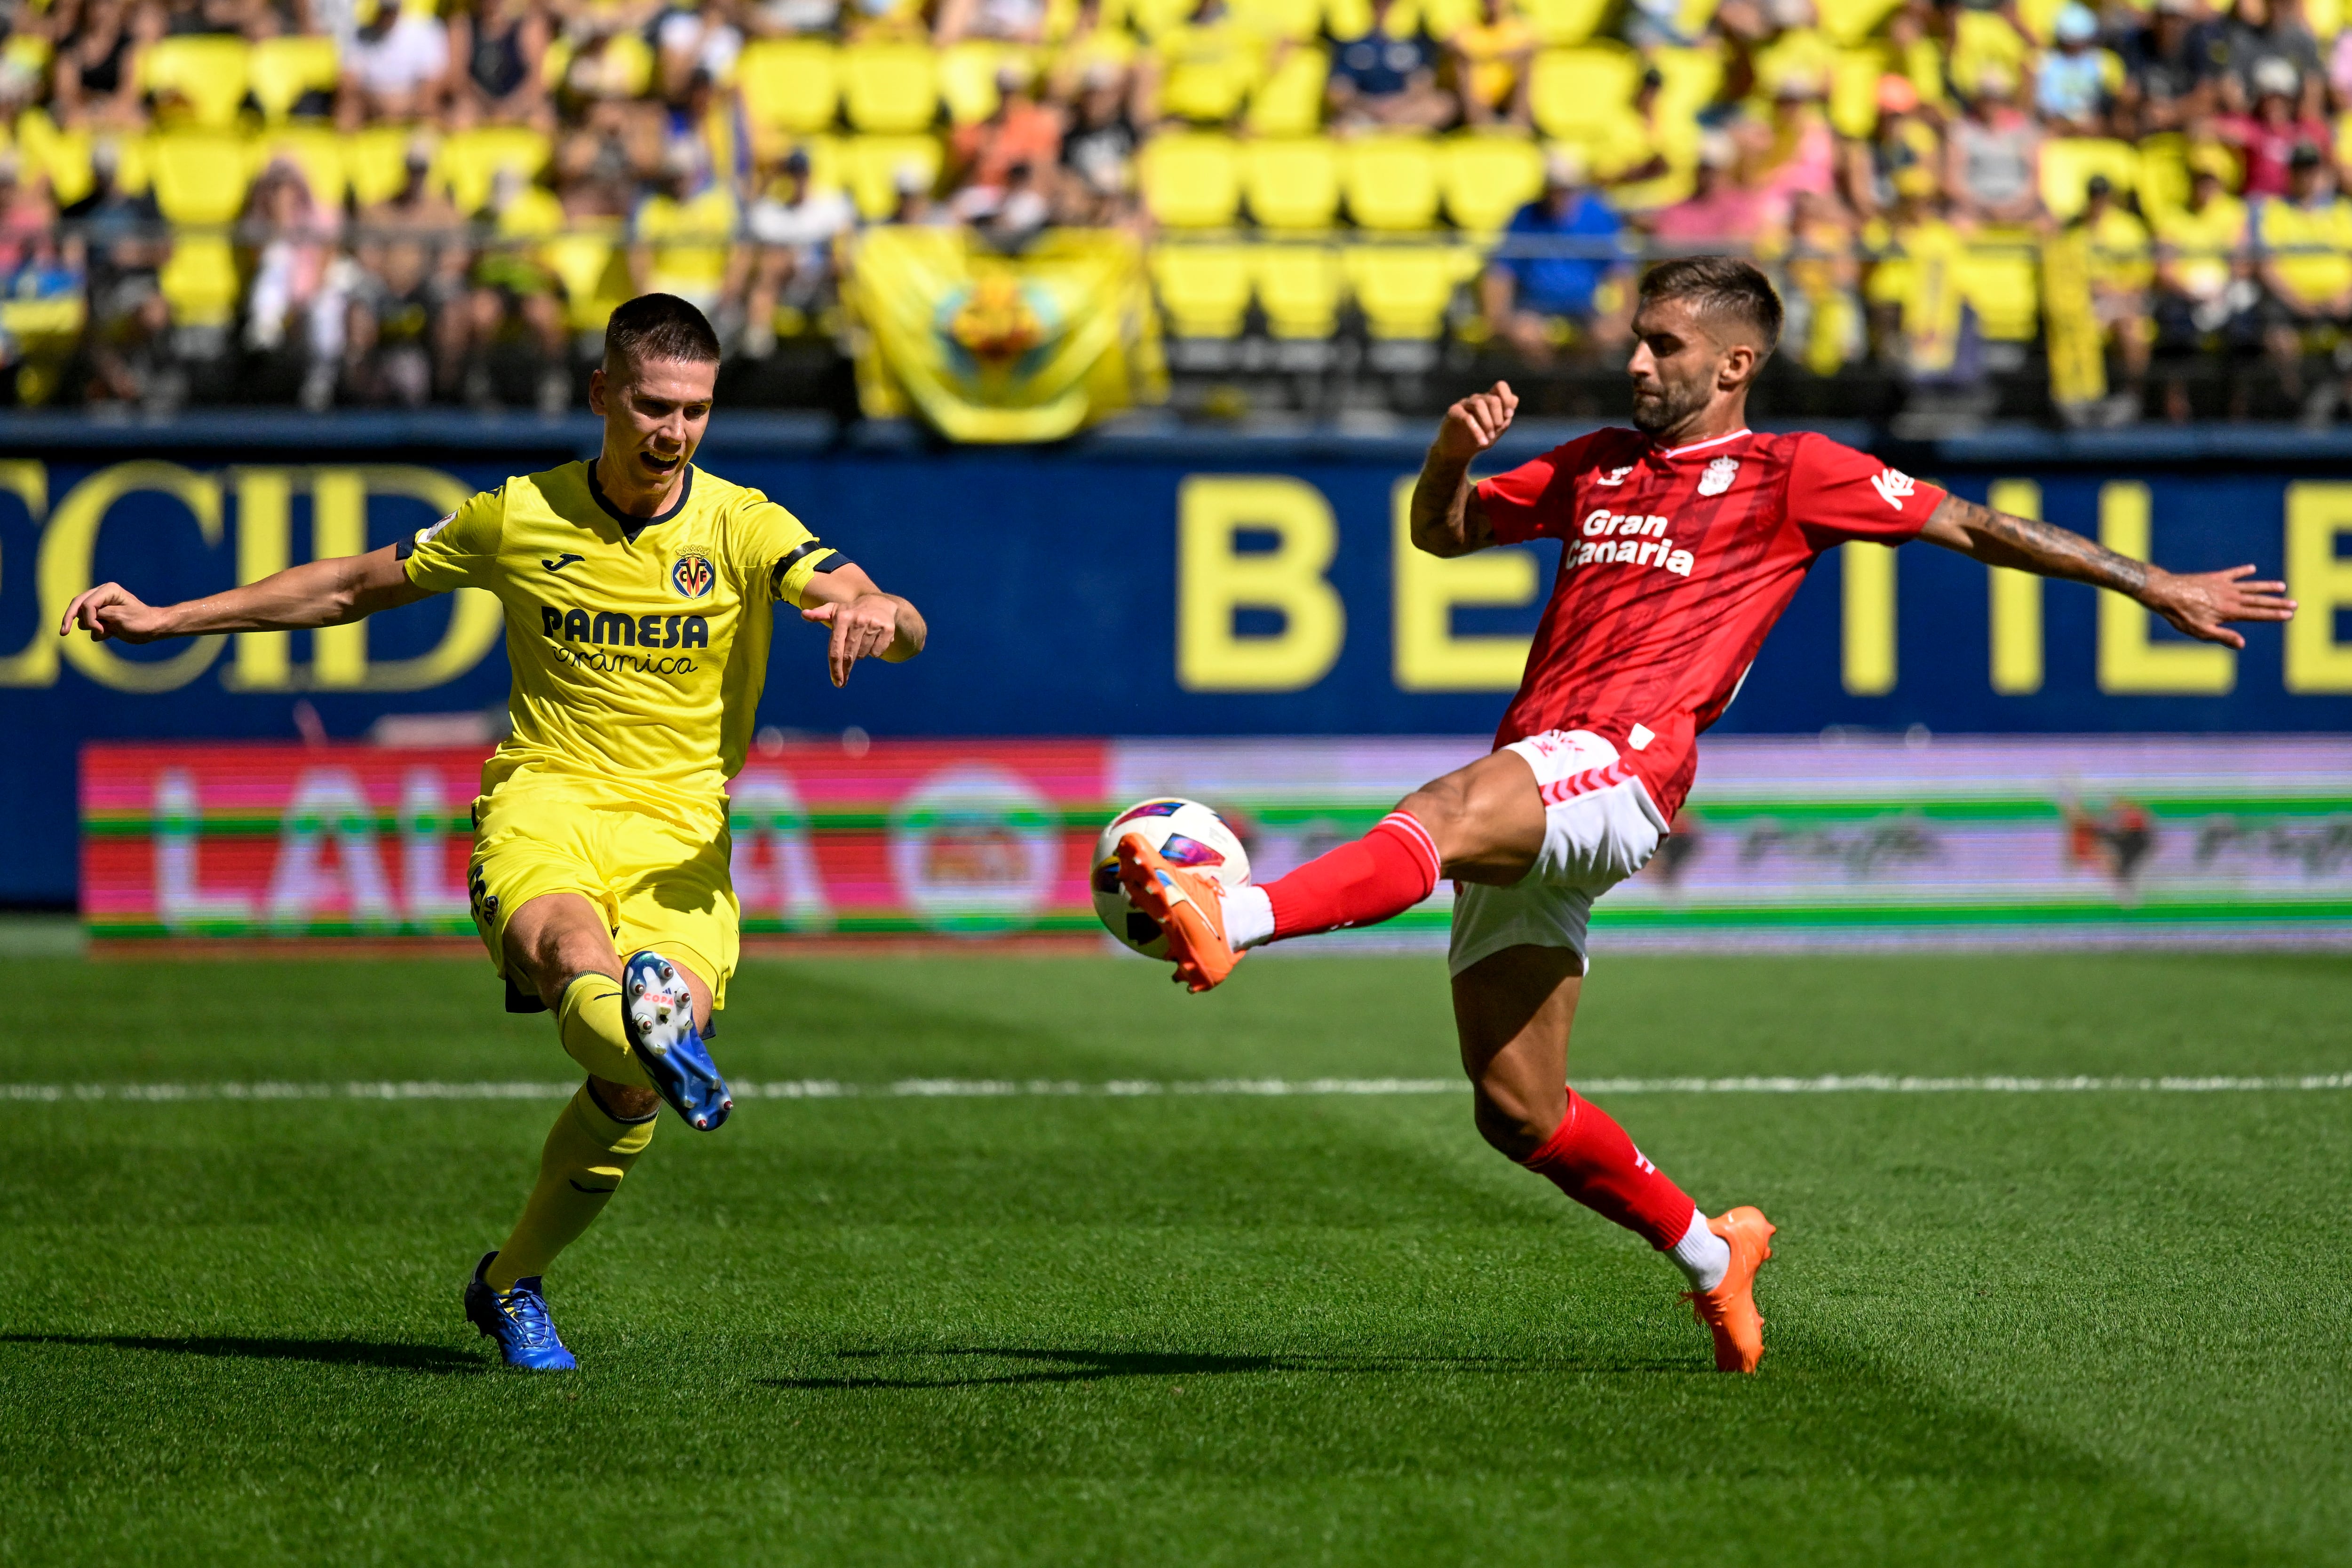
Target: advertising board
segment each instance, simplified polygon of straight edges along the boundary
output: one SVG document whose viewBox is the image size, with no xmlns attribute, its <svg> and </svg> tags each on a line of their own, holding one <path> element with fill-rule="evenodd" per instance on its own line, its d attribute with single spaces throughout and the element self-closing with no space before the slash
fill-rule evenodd
<svg viewBox="0 0 2352 1568">
<path fill-rule="evenodd" d="M 1666 846 L 1642 874 L 1601 901 L 1593 924 L 1599 948 L 2007 943 L 2342 945 L 2352 941 L 2352 739 L 2053 737 L 1927 741 L 1732 737 L 1704 743 L 1700 781 Z M 1209 800 L 1234 821 L 1263 881 L 1364 830 L 1413 785 L 1485 752 L 1483 737 L 1360 737 L 1076 741 L 877 741 L 865 746 L 772 744 L 732 789 L 731 856 L 748 934 L 802 937 L 911 936 L 944 938 L 1097 932 L 1086 885 L 1096 832 L 1124 802 L 1171 792 Z M 82 757 L 82 877 L 88 928 L 100 937 L 393 937 L 469 933 L 465 864 L 480 748 L 95 744 Z M 1311 946 L 1433 947 L 1443 943 L 1452 890 L 1398 921 Z"/>
</svg>

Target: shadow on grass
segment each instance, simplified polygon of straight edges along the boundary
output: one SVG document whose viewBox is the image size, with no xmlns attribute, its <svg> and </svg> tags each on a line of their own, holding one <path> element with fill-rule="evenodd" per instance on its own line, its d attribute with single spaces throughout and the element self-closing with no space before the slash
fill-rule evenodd
<svg viewBox="0 0 2352 1568">
<path fill-rule="evenodd" d="M 324 1364 L 363 1366 L 447 1375 L 478 1375 L 490 1369 L 488 1363 L 477 1356 L 435 1345 L 361 1340 L 229 1336 L 77 1335 L 71 1334 L 0 1333 L 0 1343 L 110 1348 L 227 1359 L 303 1362 Z"/>
<path fill-rule="evenodd" d="M 778 1377 L 759 1379 L 763 1385 L 792 1390 L 919 1390 L 1033 1384 L 1076 1384 L 1117 1379 L 1204 1376 L 1276 1372 L 1337 1374 L 1397 1371 L 1518 1372 L 1562 1371 L 1622 1373 L 1685 1370 L 1684 1362 L 1671 1360 L 1543 1358 L 1493 1356 L 1297 1354 L 1243 1355 L 1168 1352 L 1126 1352 L 1068 1348 L 959 1347 L 935 1350 L 836 1352 L 843 1361 L 894 1361 L 935 1358 L 1051 1364 L 1030 1370 L 996 1373 L 965 1372 L 950 1364 L 937 1376 L 843 1375 L 828 1377 Z"/>
</svg>

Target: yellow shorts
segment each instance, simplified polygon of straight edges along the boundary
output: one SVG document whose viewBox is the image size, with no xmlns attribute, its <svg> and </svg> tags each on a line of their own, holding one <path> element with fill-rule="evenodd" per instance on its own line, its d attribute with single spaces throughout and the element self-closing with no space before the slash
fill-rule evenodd
<svg viewBox="0 0 2352 1568">
<path fill-rule="evenodd" d="M 537 781 L 518 789 L 511 783 L 475 800 L 476 844 L 469 862 L 468 883 L 473 917 L 497 971 L 506 974 L 505 928 L 513 913 L 532 899 L 557 892 L 579 894 L 602 910 L 620 956 L 652 948 L 684 965 L 709 984 L 715 1009 L 724 1006 L 727 984 L 740 956 L 740 910 L 730 875 L 730 839 L 725 827 L 700 833 L 642 808 Z"/>
</svg>

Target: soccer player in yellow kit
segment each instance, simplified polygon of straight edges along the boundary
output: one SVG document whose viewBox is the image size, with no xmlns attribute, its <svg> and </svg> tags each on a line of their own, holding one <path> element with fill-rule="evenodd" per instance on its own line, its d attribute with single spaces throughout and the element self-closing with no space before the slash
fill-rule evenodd
<svg viewBox="0 0 2352 1568">
<path fill-rule="evenodd" d="M 738 958 L 739 908 L 730 885 L 725 783 L 744 763 L 770 649 L 772 604 L 789 604 L 830 632 L 829 674 L 838 687 L 863 657 L 900 663 L 922 651 L 925 622 L 767 497 L 696 469 L 690 462 L 709 422 L 721 351 L 707 319 L 688 301 L 656 293 L 614 311 L 589 402 L 605 423 L 600 456 L 507 482 L 394 547 L 292 568 L 227 593 L 153 608 L 111 581 L 78 596 L 59 630 L 136 643 L 183 635 L 331 626 L 467 585 L 492 591 L 505 605 L 513 733 L 485 763 L 468 880 L 475 923 L 514 1001 L 554 1010 L 563 1047 L 589 1074 L 551 1129 L 526 1208 L 503 1247 L 481 1259 L 465 1294 L 467 1313 L 509 1364 L 546 1371 L 574 1366 L 545 1308 L 542 1270 L 593 1221 L 648 1143 L 661 1103 L 701 1131 L 719 1126 L 732 1103 L 704 1042 Z"/>
</svg>

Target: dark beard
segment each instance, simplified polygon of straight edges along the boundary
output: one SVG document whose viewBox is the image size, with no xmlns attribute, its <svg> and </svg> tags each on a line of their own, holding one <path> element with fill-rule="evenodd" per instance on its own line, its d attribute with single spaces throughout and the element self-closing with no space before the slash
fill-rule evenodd
<svg viewBox="0 0 2352 1568">
<path fill-rule="evenodd" d="M 1704 395 L 1685 402 L 1676 398 L 1675 389 L 1669 385 L 1655 399 L 1645 399 L 1637 393 L 1633 402 L 1632 421 L 1635 428 L 1646 435 L 1655 437 L 1675 428 L 1706 404 Z"/>
</svg>

